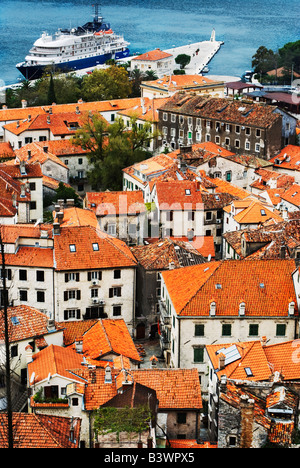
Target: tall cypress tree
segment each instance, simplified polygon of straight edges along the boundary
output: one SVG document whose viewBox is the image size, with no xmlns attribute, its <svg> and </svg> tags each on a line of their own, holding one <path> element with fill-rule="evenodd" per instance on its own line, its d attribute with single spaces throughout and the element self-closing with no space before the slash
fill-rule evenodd
<svg viewBox="0 0 300 468">
<path fill-rule="evenodd" d="M 54 103 L 56 103 L 56 99 L 55 90 L 54 82 L 52 73 L 51 72 L 50 79 L 48 93 L 48 105 L 50 105 Z"/>
</svg>

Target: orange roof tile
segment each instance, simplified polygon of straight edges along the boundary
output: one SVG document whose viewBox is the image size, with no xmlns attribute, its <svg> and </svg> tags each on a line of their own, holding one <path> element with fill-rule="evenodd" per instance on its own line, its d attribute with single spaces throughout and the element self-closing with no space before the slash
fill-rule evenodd
<svg viewBox="0 0 300 468">
<path fill-rule="evenodd" d="M 145 61 L 155 61 L 167 58 L 172 57 L 172 54 L 162 51 L 158 48 L 157 49 L 147 52 L 133 58 L 132 60 L 136 61 L 140 60 Z"/>
<path fill-rule="evenodd" d="M 268 345 L 264 347 L 264 351 L 267 359 L 271 367 L 274 372 L 278 371 L 282 375 L 284 380 L 300 380 L 300 366 L 299 353 L 300 339 L 290 341 L 276 344 L 272 345 Z"/>
<path fill-rule="evenodd" d="M 279 154 L 271 158 L 270 161 L 274 166 L 278 168 L 282 168 L 299 171 L 300 169 L 300 147 L 295 145 L 287 145 L 287 146 L 283 148 Z"/>
<path fill-rule="evenodd" d="M 200 189 L 200 185 L 198 181 L 182 180 L 176 181 L 156 182 L 156 192 L 160 210 L 174 211 L 179 210 L 181 211 L 186 210 L 195 210 L 199 211 L 204 209 L 202 197 L 202 193 Z"/>
<path fill-rule="evenodd" d="M 252 201 L 249 206 L 234 216 L 235 221 L 241 224 L 252 224 L 263 223 L 269 220 L 273 220 L 279 222 L 283 221 L 283 218 L 276 213 L 267 208 L 259 202 Z"/>
<path fill-rule="evenodd" d="M 81 419 L 77 418 L 69 418 L 60 416 L 46 415 L 30 413 L 13 413 L 12 419 L 14 431 L 13 444 L 13 448 L 44 448 L 48 449 L 57 448 L 79 448 L 81 424 Z M 8 430 L 8 418 L 5 412 L 0 415 L 0 446 L 4 448 L 8 447 L 7 428 Z M 72 441 L 70 437 L 71 429 L 74 435 Z"/>
<path fill-rule="evenodd" d="M 293 184 L 290 188 L 285 191 L 281 196 L 282 199 L 290 203 L 295 206 L 300 208 L 300 184 Z"/>
<path fill-rule="evenodd" d="M 6 264 L 9 266 L 15 265 L 33 267 L 54 268 L 54 252 L 52 248 L 26 247 L 20 246 L 17 251 L 13 254 L 9 253 L 6 254 Z"/>
<path fill-rule="evenodd" d="M 265 353 L 261 342 L 258 339 L 257 341 L 241 342 L 221 344 L 207 345 L 206 348 L 209 358 L 216 373 L 220 379 L 222 375 L 226 375 L 229 379 L 259 381 L 268 380 L 272 373 L 272 371 Z M 220 368 L 220 354 L 230 348 L 231 349 L 235 348 L 236 355 L 237 359 L 234 361 L 226 364 L 226 360 L 224 368 Z M 247 374 L 246 369 L 250 369 L 251 373 Z"/>
<path fill-rule="evenodd" d="M 33 382 L 32 385 L 47 379 L 49 374 L 53 376 L 57 375 L 82 383 L 82 380 L 69 371 L 70 369 L 85 368 L 82 365 L 82 356 L 72 349 L 54 345 L 51 344 L 39 352 L 33 355 L 33 361 L 28 363 L 28 371 L 29 381 Z"/>
<path fill-rule="evenodd" d="M 10 341 L 13 342 L 25 340 L 30 338 L 34 339 L 39 336 L 42 337 L 49 334 L 47 326 L 48 322 L 48 316 L 40 311 L 30 306 L 22 306 L 8 307 L 8 320 L 11 325 L 10 330 Z M 0 339 L 4 340 L 4 320 L 2 315 L 1 317 L 0 324 Z M 55 322 L 56 331 L 61 331 L 62 329 L 59 323 Z"/>
<path fill-rule="evenodd" d="M 112 353 L 130 358 L 130 359 L 138 362 L 142 361 L 134 344 L 126 325 L 123 319 L 103 319 L 98 321 L 93 326 L 84 333 L 83 338 L 83 353 L 92 359 L 105 359 L 105 355 Z"/>
<path fill-rule="evenodd" d="M 204 88 L 204 89 L 219 85 L 223 85 L 223 82 L 209 79 L 209 78 L 199 75 L 193 75 L 195 74 L 188 75 L 182 74 L 184 75 L 166 75 L 163 77 L 153 81 L 148 81 L 142 82 L 142 85 L 154 87 L 162 89 L 166 91 L 171 91 L 173 92 L 181 90 L 191 90 L 200 88 Z"/>
<path fill-rule="evenodd" d="M 146 211 L 142 190 L 137 191 L 117 191 L 95 192 L 87 192 L 85 197 L 87 208 L 88 208 L 95 212 L 96 216 L 113 215 L 122 215 L 142 213 Z"/>
<path fill-rule="evenodd" d="M 63 226 L 60 229 L 60 234 L 54 236 L 54 246 L 56 266 L 56 271 L 71 270 L 76 270 L 102 268 L 111 268 L 136 267 L 136 261 L 128 246 L 122 241 L 103 233 L 100 229 L 93 226 L 78 226 L 74 225 L 73 227 Z M 69 247 L 74 245 L 74 251 Z"/>
<path fill-rule="evenodd" d="M 210 316 L 210 302 L 216 302 L 216 316 L 226 316 L 239 317 L 239 306 L 241 302 L 245 302 L 245 316 L 259 316 L 268 317 L 277 316 L 288 317 L 289 302 L 293 301 L 297 304 L 292 278 L 292 273 L 296 268 L 294 260 L 225 260 L 168 271 L 161 272 L 170 297 L 177 314 L 184 316 Z M 295 305 L 295 315 L 298 314 L 297 305 Z M 233 295 L 232 290 L 237 292 Z"/>
</svg>

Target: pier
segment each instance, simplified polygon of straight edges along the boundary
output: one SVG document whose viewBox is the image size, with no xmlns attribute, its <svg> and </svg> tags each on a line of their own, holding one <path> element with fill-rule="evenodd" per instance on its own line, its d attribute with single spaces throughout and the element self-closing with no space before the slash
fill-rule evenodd
<svg viewBox="0 0 300 468">
<path fill-rule="evenodd" d="M 215 30 L 213 30 L 210 40 L 186 45 L 165 50 L 165 52 L 172 54 L 174 56 L 174 60 L 178 55 L 183 54 L 189 55 L 191 59 L 190 63 L 185 67 L 185 74 L 199 74 L 203 73 L 205 68 L 216 54 L 224 43 L 223 41 L 216 41 L 215 34 Z"/>
</svg>

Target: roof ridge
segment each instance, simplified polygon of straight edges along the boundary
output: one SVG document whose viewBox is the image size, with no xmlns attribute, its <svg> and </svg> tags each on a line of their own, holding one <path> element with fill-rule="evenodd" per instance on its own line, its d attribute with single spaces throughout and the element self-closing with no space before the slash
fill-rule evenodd
<svg viewBox="0 0 300 468">
<path fill-rule="evenodd" d="M 62 448 L 64 448 L 63 443 L 62 445 L 59 441 L 50 430 L 44 423 L 44 422 L 39 419 L 38 417 L 39 415 L 35 413 L 33 413 L 34 416 L 37 421 L 50 436 L 53 440 L 56 443 Z M 53 416 L 56 417 L 55 415 L 51 415 L 53 418 Z"/>
<path fill-rule="evenodd" d="M 199 292 L 204 286 L 207 282 L 212 276 L 221 266 L 224 262 L 224 260 L 218 260 L 220 261 L 211 262 L 210 264 L 218 264 L 215 269 L 211 272 L 210 273 L 206 280 L 204 281 L 194 294 L 189 298 L 187 302 L 181 309 L 178 313 L 177 315 L 180 315 L 185 308 L 187 304 L 191 302 L 192 300 Z M 203 263 L 198 266 L 203 266 L 207 268 L 207 263 Z M 192 268 L 194 267 L 193 265 Z"/>
</svg>

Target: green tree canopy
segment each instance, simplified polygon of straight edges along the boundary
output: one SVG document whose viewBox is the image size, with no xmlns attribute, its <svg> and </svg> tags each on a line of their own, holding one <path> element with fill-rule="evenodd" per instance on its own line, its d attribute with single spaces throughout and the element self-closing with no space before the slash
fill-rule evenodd
<svg viewBox="0 0 300 468">
<path fill-rule="evenodd" d="M 131 93 L 131 85 L 129 80 L 128 73 L 124 67 L 118 67 L 114 65 L 106 69 L 95 69 L 90 75 L 86 75 L 83 79 L 82 86 L 82 98 L 87 101 L 92 101 L 127 98 Z"/>
<path fill-rule="evenodd" d="M 91 169 L 88 173 L 89 180 L 92 185 L 103 190 L 107 189 L 114 190 L 122 190 L 122 169 L 151 156 L 148 147 L 152 139 L 157 136 L 157 132 L 153 132 L 151 122 L 145 122 L 143 125 L 139 124 L 137 116 L 131 116 L 128 129 L 122 118 L 116 119 L 114 123 L 110 125 L 99 116 L 90 114 L 86 123 L 76 132 L 76 136 L 72 140 L 73 143 L 89 151 L 88 158 L 91 165 Z"/>
<path fill-rule="evenodd" d="M 179 54 L 175 59 L 176 64 L 180 65 L 180 69 L 184 69 L 190 62 L 191 58 L 189 55 L 185 54 Z"/>
<path fill-rule="evenodd" d="M 278 61 L 278 55 L 274 53 L 271 49 L 268 49 L 264 46 L 260 46 L 252 58 L 252 66 L 254 70 L 255 73 L 262 74 L 262 75 L 275 68 L 276 68 Z"/>
</svg>

